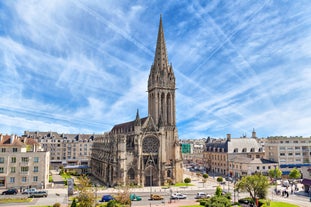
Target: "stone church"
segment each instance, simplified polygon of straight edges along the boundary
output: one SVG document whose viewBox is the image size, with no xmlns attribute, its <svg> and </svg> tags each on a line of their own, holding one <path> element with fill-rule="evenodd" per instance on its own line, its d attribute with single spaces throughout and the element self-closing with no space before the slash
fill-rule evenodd
<svg viewBox="0 0 311 207">
<path fill-rule="evenodd" d="M 136 118 L 132 121 L 115 125 L 110 132 L 105 133 L 101 136 L 94 139 L 91 158 L 91 164 L 92 174 L 108 186 L 125 185 L 154 186 L 158 186 L 163 185 L 168 182 L 182 182 L 183 176 L 183 170 L 181 152 L 178 137 L 178 131 L 176 126 L 175 81 L 175 77 L 172 65 L 169 65 L 162 22 L 161 16 L 159 26 L 154 61 L 151 67 L 148 82 L 148 117 L 140 118 L 139 111 L 136 112 Z"/>
</svg>

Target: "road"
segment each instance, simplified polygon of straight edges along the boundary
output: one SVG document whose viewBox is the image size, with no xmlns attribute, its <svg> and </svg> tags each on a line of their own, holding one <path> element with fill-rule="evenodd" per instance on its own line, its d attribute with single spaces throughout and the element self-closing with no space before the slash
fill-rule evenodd
<svg viewBox="0 0 311 207">
<path fill-rule="evenodd" d="M 197 204 L 194 198 L 197 192 L 204 192 L 213 195 L 218 184 L 215 178 L 208 178 L 207 182 L 205 183 L 200 182 L 196 176 L 191 178 L 192 182 L 190 183 L 194 186 L 182 187 L 172 187 L 168 189 L 164 189 L 160 187 L 131 188 L 130 192 L 138 195 L 142 197 L 142 201 L 132 202 L 132 206 L 146 207 L 155 206 L 179 206 L 192 205 Z M 61 203 L 63 207 L 68 206 L 67 188 L 63 185 L 61 181 L 61 177 L 52 175 L 57 184 L 52 188 L 46 189 L 49 194 L 47 198 L 35 198 L 31 203 L 15 204 L 10 204 L 10 206 L 18 207 L 41 206 L 48 205 L 52 205 L 56 203 Z M 271 187 L 268 192 L 268 198 L 274 201 L 281 201 L 295 204 L 301 207 L 311 207 L 310 202 L 308 197 L 301 191 L 300 191 L 295 194 L 290 194 L 288 198 L 283 198 L 285 197 L 275 195 L 272 193 L 274 187 Z M 99 187 L 96 192 L 99 197 L 105 194 L 117 194 L 120 190 L 112 188 L 103 189 Z M 187 195 L 187 199 L 179 200 L 174 200 L 170 201 L 170 194 L 179 192 Z M 149 201 L 150 193 L 162 195 L 164 198 L 164 200 L 156 201 Z M 221 186 L 224 190 L 233 193 L 233 188 L 234 188 L 233 183 L 229 182 Z M 248 197 L 247 193 L 237 195 L 234 198 L 234 194 L 232 194 L 232 199 L 237 201 L 239 198 Z M 5 206 L 9 206 L 6 204 L 0 204 L 0 207 Z"/>
</svg>

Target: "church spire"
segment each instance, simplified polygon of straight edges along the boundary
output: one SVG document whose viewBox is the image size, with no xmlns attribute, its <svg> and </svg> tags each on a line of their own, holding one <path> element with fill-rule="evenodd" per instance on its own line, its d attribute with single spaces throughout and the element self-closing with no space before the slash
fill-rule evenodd
<svg viewBox="0 0 311 207">
<path fill-rule="evenodd" d="M 157 70 L 168 70 L 169 68 L 167 53 L 166 49 L 166 45 L 164 36 L 164 32 L 162 22 L 162 14 L 160 17 L 160 21 L 159 25 L 158 34 L 157 40 L 156 49 L 154 60 L 154 68 Z"/>
<path fill-rule="evenodd" d="M 162 16 L 160 16 L 160 20 L 157 39 L 155 52 L 154 61 L 151 67 L 148 82 L 148 111 L 151 116 L 156 124 L 160 124 L 162 126 L 175 126 L 176 122 L 175 115 L 176 114 L 175 107 L 175 78 L 172 65 L 168 65 L 168 58 L 167 54 L 163 28 L 162 21 Z"/>
<path fill-rule="evenodd" d="M 141 126 L 141 120 L 139 114 L 139 110 L 137 109 L 136 117 L 135 122 L 135 126 Z"/>
</svg>

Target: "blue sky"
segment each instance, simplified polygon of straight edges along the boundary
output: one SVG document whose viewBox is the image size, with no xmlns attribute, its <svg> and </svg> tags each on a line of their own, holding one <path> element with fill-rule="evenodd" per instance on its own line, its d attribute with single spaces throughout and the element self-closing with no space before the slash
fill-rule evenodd
<svg viewBox="0 0 311 207">
<path fill-rule="evenodd" d="M 231 133 L 232 137 L 249 136 L 254 127 L 259 137 L 280 135 L 287 136 L 311 136 L 311 1 L 263 1 L 129 1 L 106 0 L 102 1 L 79 0 L 71 1 L 55 0 L 45 1 L 22 0 L 18 1 L 0 1 L 0 134 L 22 134 L 24 130 L 37 131 L 55 131 L 61 133 L 102 133 L 108 131 L 116 124 L 134 120 L 138 108 L 142 117 L 147 116 L 147 83 L 150 67 L 153 61 L 160 14 L 162 14 L 168 57 L 173 66 L 176 78 L 176 113 L 179 138 L 225 137 L 227 133 Z"/>
</svg>

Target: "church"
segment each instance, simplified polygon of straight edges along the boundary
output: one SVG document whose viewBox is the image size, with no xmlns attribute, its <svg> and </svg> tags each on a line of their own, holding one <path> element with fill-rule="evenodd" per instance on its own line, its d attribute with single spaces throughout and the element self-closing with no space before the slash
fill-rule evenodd
<svg viewBox="0 0 311 207">
<path fill-rule="evenodd" d="M 153 63 L 151 67 L 148 82 L 148 116 L 141 119 L 138 109 L 135 116 L 135 111 L 132 121 L 115 125 L 110 131 L 105 133 L 101 136 L 97 136 L 94 140 L 92 149 L 91 160 L 91 166 L 92 174 L 104 183 L 108 187 L 129 185 L 148 186 L 160 186 L 169 183 L 183 182 L 183 171 L 181 151 L 178 136 L 178 132 L 176 124 L 176 113 L 175 92 L 176 88 L 175 77 L 172 65 L 168 61 L 166 46 L 161 16 L 159 26 L 154 59 Z"/>
</svg>

